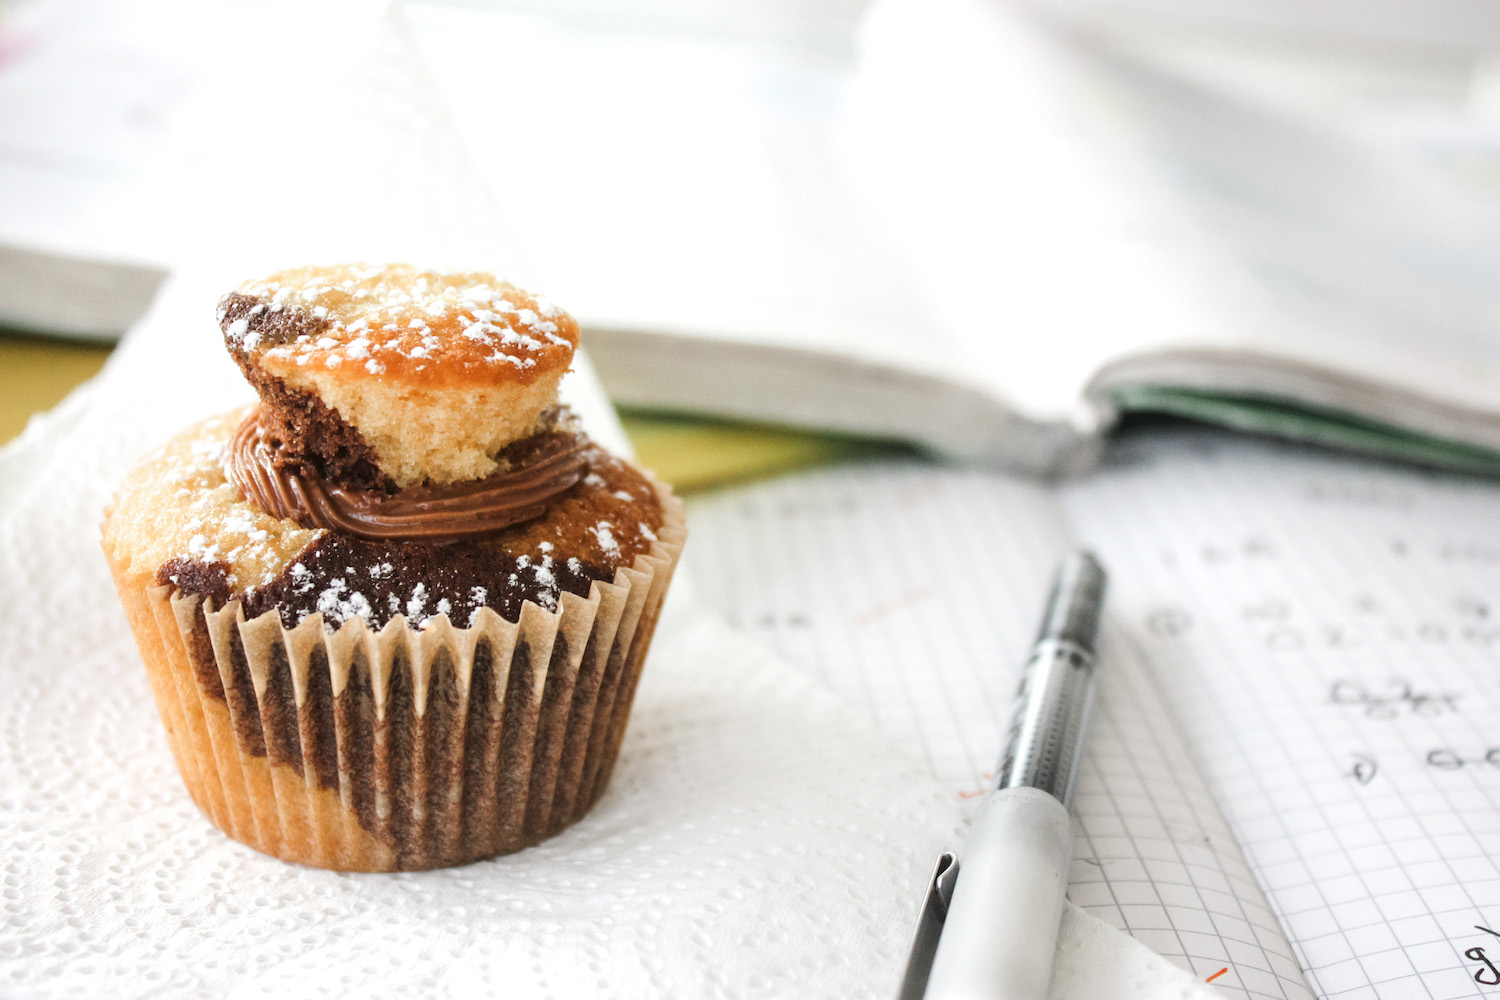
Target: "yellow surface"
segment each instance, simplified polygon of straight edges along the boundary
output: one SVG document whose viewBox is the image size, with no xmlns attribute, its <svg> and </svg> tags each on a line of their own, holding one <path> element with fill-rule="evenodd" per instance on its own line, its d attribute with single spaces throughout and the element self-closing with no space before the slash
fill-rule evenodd
<svg viewBox="0 0 1500 1000">
<path fill-rule="evenodd" d="M 888 447 L 864 440 L 758 425 L 738 424 L 626 410 L 621 416 L 640 461 L 682 494 L 873 453 Z M 97 373 L 110 354 L 110 346 L 0 335 L 0 445 L 21 433 L 31 415 L 55 406 L 69 391 Z"/>
<path fill-rule="evenodd" d="M 875 441 L 761 425 L 714 421 L 705 419 L 626 410 L 621 415 L 639 462 L 683 494 L 751 479 L 764 478 L 791 470 L 890 451 L 894 446 Z"/>
<path fill-rule="evenodd" d="M 21 432 L 32 414 L 50 409 L 64 398 L 72 389 L 97 373 L 109 356 L 112 345 L 57 341 L 17 336 L 0 335 L 0 445 L 9 441 Z"/>
</svg>

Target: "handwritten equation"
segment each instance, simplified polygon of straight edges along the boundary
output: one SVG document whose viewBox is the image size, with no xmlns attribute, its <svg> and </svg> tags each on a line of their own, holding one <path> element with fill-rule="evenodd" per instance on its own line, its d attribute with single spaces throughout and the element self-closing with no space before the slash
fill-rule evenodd
<svg viewBox="0 0 1500 1000">
<path fill-rule="evenodd" d="M 1406 471 L 1218 435 L 1182 435 L 1190 442 L 1137 439 L 1134 459 L 1067 493 L 1069 519 L 1117 570 L 1116 594 L 1209 781 L 1262 877 L 1317 993 L 1344 997 L 1472 997 L 1500 995 L 1500 924 L 1500 804 L 1500 485 Z"/>
<path fill-rule="evenodd" d="M 1345 603 L 1345 615 L 1299 611 L 1291 599 L 1277 594 L 1249 601 L 1237 608 L 1239 622 L 1255 633 L 1254 639 L 1269 652 L 1290 653 L 1313 649 L 1337 650 L 1390 642 L 1419 644 L 1434 647 L 1456 644 L 1483 650 L 1500 648 L 1500 623 L 1490 600 L 1465 593 L 1452 594 L 1445 606 L 1420 617 L 1367 594 L 1352 594 Z M 1163 639 L 1186 635 L 1194 626 L 1194 610 L 1188 605 L 1166 604 L 1150 609 L 1143 622 L 1149 634 Z"/>
</svg>

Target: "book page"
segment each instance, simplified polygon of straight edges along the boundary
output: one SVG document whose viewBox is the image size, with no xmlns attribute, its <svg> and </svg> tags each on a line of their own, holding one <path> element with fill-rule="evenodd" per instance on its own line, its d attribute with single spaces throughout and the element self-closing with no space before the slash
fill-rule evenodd
<svg viewBox="0 0 1500 1000">
<path fill-rule="evenodd" d="M 1153 184 L 1201 239 L 1206 265 L 1198 276 L 1215 320 L 1186 339 L 1172 334 L 1135 346 L 1104 364 L 1089 390 L 1104 405 L 1115 386 L 1168 385 L 1230 394 L 1274 396 L 1448 438 L 1500 445 L 1500 420 L 1494 404 L 1500 361 L 1491 332 L 1500 316 L 1495 276 L 1500 265 L 1500 213 L 1489 185 L 1454 165 L 1494 145 L 1494 123 L 1433 97 L 1441 89 L 1439 69 L 1403 79 L 1383 63 L 1322 66 L 1326 74 L 1364 83 L 1365 95 L 1330 106 L 1322 85 L 1299 72 L 1295 60 L 1240 59 L 1241 72 L 1209 74 L 1196 64 L 1213 62 L 1212 49 L 1188 60 L 1166 48 L 1132 55 L 1100 48 L 1089 66 L 1129 127 L 1129 145 L 1156 169 L 1135 171 Z"/>
<path fill-rule="evenodd" d="M 932 5 L 886 0 L 834 52 L 758 47 L 700 33 L 640 32 L 549 17 L 427 3 L 407 9 L 413 36 L 539 282 L 605 342 L 616 332 L 733 345 L 755 345 L 838 356 L 870 382 L 892 377 L 876 368 L 927 375 L 989 395 L 1029 420 L 1088 425 L 1081 391 L 1100 362 L 1136 344 L 1186 338 L 1205 326 L 1186 273 L 1194 253 L 1114 175 L 1104 149 L 1090 138 L 1094 102 L 1069 90 L 1075 81 L 1059 51 L 1068 47 L 1011 9 L 957 0 Z M 662 380 L 656 405 L 676 405 L 679 380 Z M 779 399 L 762 398 L 763 418 L 782 416 Z"/>
<path fill-rule="evenodd" d="M 632 25 L 626 13 L 617 21 L 419 2 L 405 9 L 412 34 L 505 220 L 525 248 L 530 277 L 604 340 L 612 330 L 816 350 L 952 374 L 952 367 L 935 365 L 943 352 L 913 352 L 912 339 L 929 344 L 934 333 L 924 298 L 893 250 L 876 236 L 849 189 L 836 146 L 835 128 L 847 102 L 852 60 L 846 24 L 843 47 L 753 44 L 728 31 L 689 30 L 688 23 Z"/>
<path fill-rule="evenodd" d="M 1477 421 L 1487 444 L 1500 442 L 1494 403 L 1500 361 L 1491 332 L 1500 320 L 1500 215 L 1491 181 L 1463 167 L 1494 147 L 1493 87 L 1484 68 L 1473 71 L 1470 95 L 1443 96 L 1451 62 L 1320 50 L 1296 56 L 1267 45 L 1258 63 L 1239 52 L 1239 74 L 1203 71 L 1230 61 L 1224 49 L 1170 38 L 1152 46 L 1107 44 L 1095 36 L 1045 31 L 995 4 L 885 0 L 868 20 L 853 123 L 860 140 L 850 173 L 864 183 L 870 213 L 886 222 L 931 294 L 945 328 L 989 374 L 997 393 L 1028 415 L 1093 389 L 1094 408 L 1107 412 L 1109 383 L 1131 381 L 1282 396 L 1463 440 Z M 1328 85 L 1299 67 L 1299 58 L 1344 81 L 1364 81 L 1361 99 L 1318 103 Z M 891 133 L 904 141 L 886 153 Z"/>
<path fill-rule="evenodd" d="M 1234 54 L 1212 44 L 1138 46 L 1097 62 L 1174 197 L 1275 311 L 1242 326 L 1239 345 L 1341 370 L 1491 413 L 1500 358 L 1491 333 L 1500 314 L 1495 277 L 1500 271 L 1500 213 L 1491 179 L 1464 166 L 1493 147 L 1496 134 L 1487 61 L 1451 52 L 1447 58 L 1413 59 L 1415 39 L 1408 36 L 1406 53 L 1322 45 L 1297 53 L 1251 44 Z M 1483 35 L 1488 12 L 1473 12 L 1474 45 Z"/>
<path fill-rule="evenodd" d="M 1087 52 L 1014 6 L 970 0 L 887 0 L 874 6 L 862 32 L 861 60 L 844 132 L 847 169 L 865 207 L 920 280 L 932 301 L 937 324 L 958 346 L 955 369 L 984 380 L 993 392 L 1027 417 L 1091 424 L 1081 402 L 1092 374 L 1107 360 L 1162 344 L 1199 343 L 1225 325 L 1205 297 L 1202 240 L 1137 177 L 1133 132 L 1091 70 Z"/>
<path fill-rule="evenodd" d="M 810 472 L 692 500 L 693 540 L 684 557 L 705 603 L 824 682 L 898 741 L 924 756 L 933 773 L 958 796 L 976 803 L 999 756 L 1020 675 L 1057 565 L 1073 545 L 1048 488 L 1033 481 L 910 461 L 853 465 Z M 1263 895 L 1173 726 L 1163 724 L 1161 701 L 1129 633 L 1110 617 L 1102 637 L 1099 700 L 1073 807 L 1079 824 L 1069 898 L 1203 978 L 1209 978 L 1229 996 L 1302 1000 L 1311 996 Z"/>
<path fill-rule="evenodd" d="M 206 57 L 197 45 L 184 45 L 171 28 L 178 19 L 195 19 L 186 4 L 164 0 L 145 0 L 125 12 L 115 5 L 87 0 L 51 0 L 47 3 L 7 4 L 0 19 L 0 231 L 0 245 L 159 267 L 165 258 L 155 234 L 122 216 L 122 204 L 139 195 L 139 183 L 155 149 L 164 141 L 172 120 L 199 82 Z M 225 27 L 239 27 L 226 16 Z"/>
<path fill-rule="evenodd" d="M 611 393 L 628 404 L 713 412 L 942 444 L 944 422 L 907 398 L 940 401 L 944 385 L 983 401 L 1008 434 L 950 443 L 948 453 L 1043 469 L 1114 417 L 1113 388 L 1169 384 L 1211 392 L 1272 395 L 1446 437 L 1500 446 L 1500 421 L 1492 402 L 1500 364 L 1488 335 L 1500 314 L 1495 288 L 1497 213 L 1488 184 L 1452 184 L 1430 161 L 1481 160 L 1495 137 L 1486 123 L 1433 117 L 1428 131 L 1450 136 L 1460 152 L 1382 136 L 1402 113 L 1385 112 L 1372 133 L 1361 110 L 1316 113 L 1186 69 L 1157 50 L 1126 51 L 1034 22 L 1019 9 L 972 0 L 886 0 L 872 5 L 855 39 L 817 48 L 745 43 L 729 31 L 673 30 L 428 3 L 408 8 L 413 35 L 506 221 L 527 253 L 527 277 L 568 305 L 590 331 Z M 833 404 L 815 407 L 798 376 L 810 368 L 840 393 Z M 745 379 L 713 378 L 732 365 Z"/>
<path fill-rule="evenodd" d="M 1100 473 L 1063 491 L 1062 499 L 1079 537 L 1098 550 L 1113 575 L 1112 607 L 1116 620 L 1147 656 L 1194 759 L 1238 838 L 1318 995 L 1337 998 L 1453 998 L 1493 996 L 1500 949 L 1500 750 L 1500 689 L 1496 683 L 1500 588 L 1500 488 L 1491 482 L 1442 476 L 1201 431 L 1127 439 Z"/>
</svg>

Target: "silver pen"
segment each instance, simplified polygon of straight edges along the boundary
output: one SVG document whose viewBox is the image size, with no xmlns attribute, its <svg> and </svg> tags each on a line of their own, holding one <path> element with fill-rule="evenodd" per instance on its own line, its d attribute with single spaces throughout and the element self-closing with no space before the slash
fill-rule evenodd
<svg viewBox="0 0 1500 1000">
<path fill-rule="evenodd" d="M 960 858 L 944 853 L 929 885 L 899 996 L 901 1000 L 1044 1000 L 1047 994 L 1066 893 L 1073 838 L 1068 806 L 1094 690 L 1095 650 L 1105 586 L 1105 572 L 1091 554 L 1082 551 L 1066 560 L 1058 573 L 1038 637 L 1025 668 L 1008 737 L 993 784 L 975 816 Z"/>
</svg>

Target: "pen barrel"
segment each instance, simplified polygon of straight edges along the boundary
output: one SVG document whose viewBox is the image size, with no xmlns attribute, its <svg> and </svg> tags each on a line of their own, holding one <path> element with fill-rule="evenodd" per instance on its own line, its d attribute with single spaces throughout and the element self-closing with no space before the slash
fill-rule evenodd
<svg viewBox="0 0 1500 1000">
<path fill-rule="evenodd" d="M 1016 706 L 992 788 L 1032 787 L 1050 793 L 1068 806 L 1077 762 L 1092 703 L 1096 641 L 1107 579 L 1101 566 L 1089 553 L 1081 552 L 1064 561 L 1050 596 L 1040 633 L 1024 669 Z"/>
<path fill-rule="evenodd" d="M 1068 811 L 1055 797 L 1034 788 L 1016 788 L 991 794 L 981 806 L 969 834 L 926 989 L 925 1000 L 1044 1000 L 1047 994 L 1065 898 L 1072 851 L 1072 829 Z"/>
<path fill-rule="evenodd" d="M 1070 803 L 1074 777 L 1092 705 L 1094 681 L 1094 656 L 1087 650 L 1067 641 L 1045 640 L 1038 644 L 1027 664 L 1005 750 L 997 770 L 994 789 L 1035 788 L 1056 797 L 1065 807 Z"/>
</svg>

